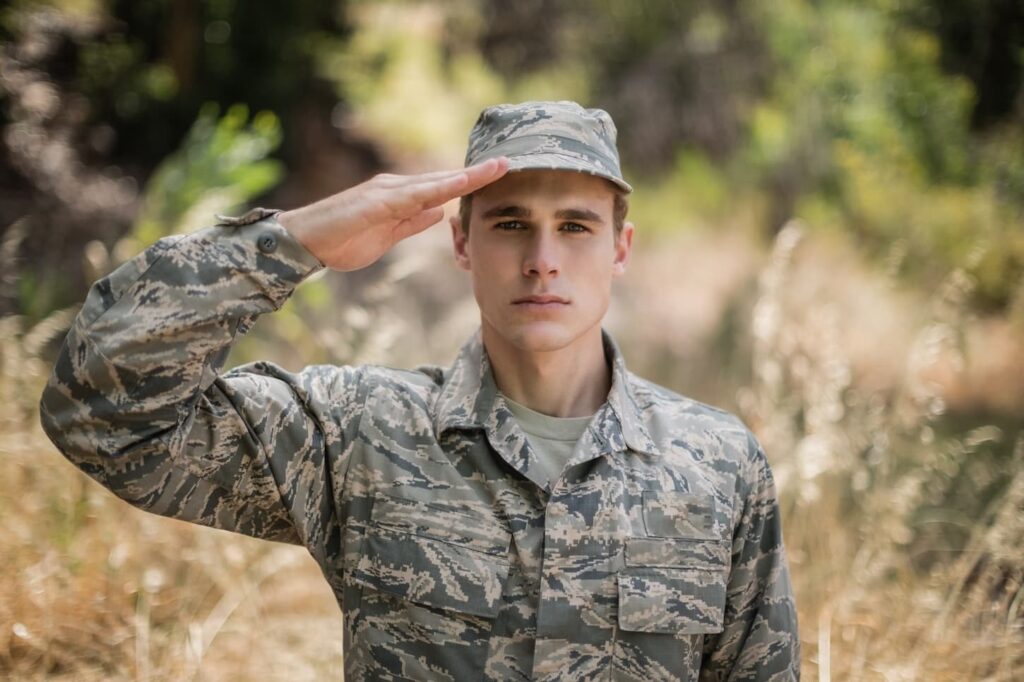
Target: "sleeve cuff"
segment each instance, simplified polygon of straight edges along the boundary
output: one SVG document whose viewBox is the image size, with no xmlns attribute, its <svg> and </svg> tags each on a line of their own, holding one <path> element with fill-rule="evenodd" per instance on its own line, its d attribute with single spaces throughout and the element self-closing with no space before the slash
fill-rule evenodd
<svg viewBox="0 0 1024 682">
<path fill-rule="evenodd" d="M 273 232 L 277 239 L 278 248 L 286 258 L 293 259 L 309 269 L 304 276 L 308 276 L 327 267 L 294 237 L 290 232 L 279 223 L 275 214 L 260 221 L 268 230 Z M 256 245 L 262 249 L 260 240 Z"/>
<path fill-rule="evenodd" d="M 234 238 L 253 244 L 262 257 L 270 259 L 281 265 L 287 265 L 299 275 L 300 281 L 326 267 L 285 228 L 278 222 L 277 217 L 281 210 L 257 208 L 240 217 L 235 218 L 218 215 L 217 229 L 224 230 Z"/>
</svg>

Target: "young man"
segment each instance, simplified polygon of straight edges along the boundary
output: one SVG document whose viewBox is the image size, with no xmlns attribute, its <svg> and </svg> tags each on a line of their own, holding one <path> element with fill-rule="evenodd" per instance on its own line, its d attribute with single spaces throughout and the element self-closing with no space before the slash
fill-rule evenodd
<svg viewBox="0 0 1024 682">
<path fill-rule="evenodd" d="M 636 377 L 601 324 L 613 281 L 626 268 L 634 227 L 623 221 L 628 186 L 620 174 L 613 123 L 606 113 L 567 101 L 493 106 L 482 113 L 471 134 L 465 169 L 410 176 L 384 175 L 295 211 L 258 209 L 187 236 L 163 239 L 95 285 L 68 336 L 41 403 L 45 431 L 71 461 L 129 503 L 151 512 L 306 547 L 321 566 L 345 615 L 345 677 L 350 680 L 789 680 L 799 675 L 799 642 L 773 481 L 764 451 L 739 418 Z M 278 308 L 306 276 L 323 267 L 352 271 L 376 261 L 396 243 L 440 221 L 445 201 L 464 195 L 462 215 L 451 222 L 455 259 L 470 273 L 482 323 L 450 368 L 424 367 L 408 371 L 375 366 L 315 366 L 293 374 L 267 362 L 218 373 L 231 343 L 261 314 Z"/>
</svg>

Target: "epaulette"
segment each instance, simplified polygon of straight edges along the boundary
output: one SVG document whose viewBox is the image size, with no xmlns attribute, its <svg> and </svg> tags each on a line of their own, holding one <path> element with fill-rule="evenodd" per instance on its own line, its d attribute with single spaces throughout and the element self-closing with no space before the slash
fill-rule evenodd
<svg viewBox="0 0 1024 682">
<path fill-rule="evenodd" d="M 219 221 L 217 225 L 241 226 L 251 224 L 283 212 L 283 209 L 274 209 L 255 207 L 240 216 L 229 216 L 218 214 L 213 215 Z"/>
</svg>

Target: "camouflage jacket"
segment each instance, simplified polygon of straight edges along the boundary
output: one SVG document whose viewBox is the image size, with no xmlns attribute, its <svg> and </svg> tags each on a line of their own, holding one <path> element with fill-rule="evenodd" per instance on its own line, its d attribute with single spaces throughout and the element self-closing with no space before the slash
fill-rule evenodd
<svg viewBox="0 0 1024 682">
<path fill-rule="evenodd" d="M 305 547 L 321 567 L 343 611 L 346 680 L 791 680 L 799 676 L 799 641 L 773 479 L 762 447 L 737 416 L 671 392 L 629 373 L 611 336 L 603 335 L 614 378 L 607 402 L 597 411 L 561 478 L 547 488 L 530 445 L 497 391 L 479 332 L 465 344 L 452 367 L 311 366 L 295 374 L 263 361 L 219 373 L 232 341 L 261 314 L 279 308 L 299 283 L 322 265 L 270 216 L 257 216 L 161 240 L 93 286 L 70 330 L 40 404 L 44 429 L 67 459 L 135 507 L 162 515 Z"/>
</svg>

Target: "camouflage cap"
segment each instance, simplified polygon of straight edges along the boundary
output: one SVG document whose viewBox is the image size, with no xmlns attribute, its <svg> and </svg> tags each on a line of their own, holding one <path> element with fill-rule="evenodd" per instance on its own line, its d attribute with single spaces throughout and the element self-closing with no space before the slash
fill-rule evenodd
<svg viewBox="0 0 1024 682">
<path fill-rule="evenodd" d="M 572 101 L 531 101 L 518 104 L 499 104 L 484 109 L 471 131 L 465 161 L 466 166 L 504 155 L 510 161 L 510 170 L 543 169 L 569 170 L 587 173 L 608 179 L 628 193 L 633 189 L 622 177 L 616 143 L 616 128 L 609 114 L 602 109 L 592 108 L 587 109 Z"/>
</svg>

